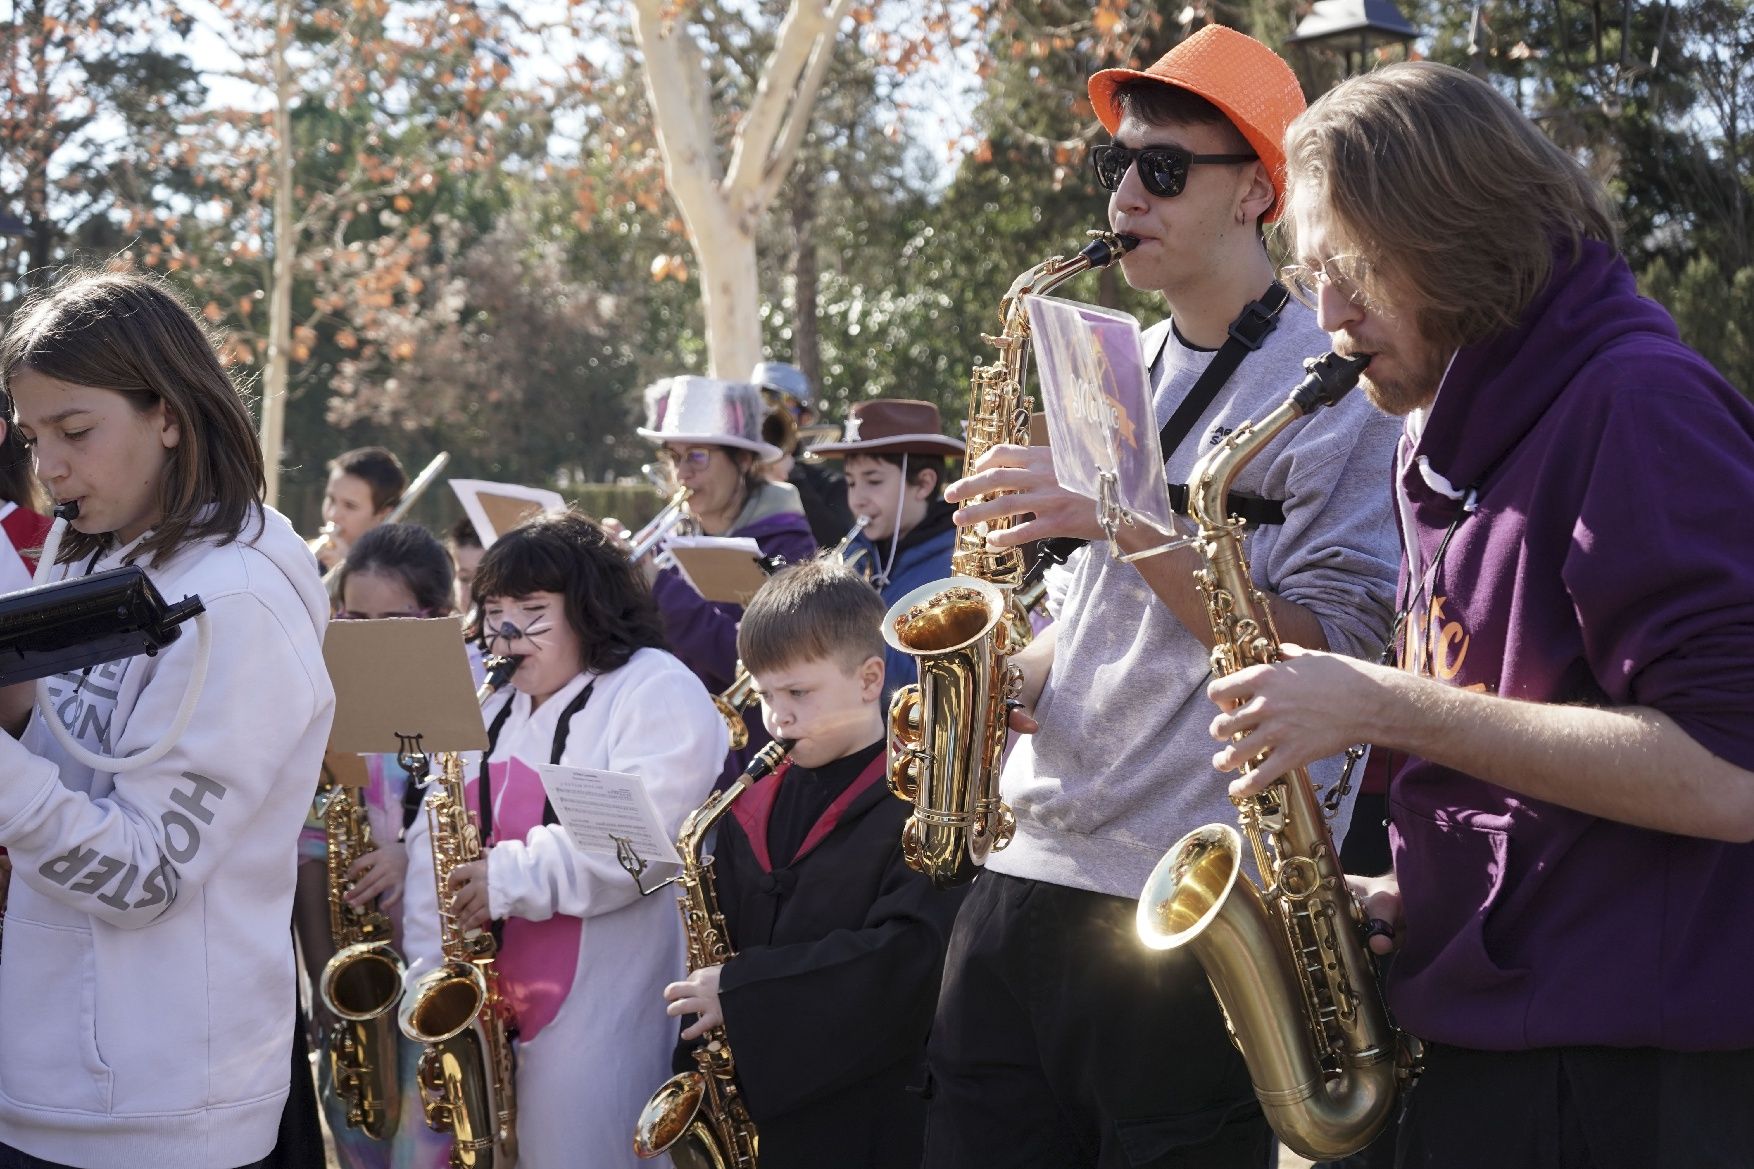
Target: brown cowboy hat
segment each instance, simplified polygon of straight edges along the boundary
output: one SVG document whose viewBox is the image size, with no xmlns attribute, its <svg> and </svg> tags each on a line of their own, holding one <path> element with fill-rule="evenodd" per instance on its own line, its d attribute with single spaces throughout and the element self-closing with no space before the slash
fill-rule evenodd
<svg viewBox="0 0 1754 1169">
<path fill-rule="evenodd" d="M 938 408 L 933 403 L 917 400 L 873 399 L 856 403 L 850 407 L 841 441 L 817 444 L 810 448 L 810 453 L 822 457 L 843 457 L 849 454 L 901 454 L 959 456 L 965 452 L 965 443 L 942 434 Z"/>
</svg>

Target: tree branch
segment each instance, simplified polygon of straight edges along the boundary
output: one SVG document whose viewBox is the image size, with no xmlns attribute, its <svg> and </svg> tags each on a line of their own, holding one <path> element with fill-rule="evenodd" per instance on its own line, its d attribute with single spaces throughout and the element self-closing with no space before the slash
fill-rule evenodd
<svg viewBox="0 0 1754 1169">
<path fill-rule="evenodd" d="M 793 0 L 777 32 L 774 47 L 767 60 L 749 110 L 738 131 L 724 184 L 728 196 L 740 206 L 746 204 L 745 196 L 756 196 L 779 185 L 770 181 L 777 146 L 790 121 L 808 123 L 810 110 L 831 52 L 821 52 L 825 39 L 831 48 L 840 23 L 851 6 L 851 0 Z M 786 136 L 793 139 L 791 150 L 802 137 L 802 127 Z"/>
<path fill-rule="evenodd" d="M 818 38 L 793 100 L 789 103 L 784 127 L 777 142 L 769 151 L 756 195 L 756 207 L 769 205 L 783 184 L 810 124 L 815 103 L 828 68 L 833 59 L 839 24 L 837 16 L 827 27 L 826 34 Z M 838 6 L 844 8 L 850 5 L 850 0 L 839 0 Z"/>
<path fill-rule="evenodd" d="M 722 215 L 722 194 L 718 189 L 717 158 L 711 135 L 712 119 L 704 83 L 705 76 L 698 45 L 687 31 L 666 17 L 667 0 L 634 0 L 636 42 L 642 52 L 648 98 L 660 143 L 666 183 L 696 241 L 702 238 L 704 221 L 716 207 Z"/>
</svg>

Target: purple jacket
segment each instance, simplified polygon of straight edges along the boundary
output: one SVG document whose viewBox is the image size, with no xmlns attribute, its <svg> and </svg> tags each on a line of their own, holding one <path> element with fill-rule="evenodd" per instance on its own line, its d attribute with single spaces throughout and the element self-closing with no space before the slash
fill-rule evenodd
<svg viewBox="0 0 1754 1169">
<path fill-rule="evenodd" d="M 1418 441 L 1400 457 L 1401 512 L 1420 554 L 1403 581 L 1412 604 L 1403 651 L 1407 666 L 1456 685 L 1531 701 L 1656 708 L 1720 758 L 1754 769 L 1754 543 L 1746 535 L 1754 508 L 1754 408 L 1679 339 L 1667 313 L 1636 295 L 1632 274 L 1609 247 L 1591 242 L 1574 261 L 1568 248 L 1556 252 L 1556 276 L 1512 332 L 1457 353 Z M 1747 993 L 1754 948 L 1754 848 L 1640 829 L 1525 797 L 1420 759 L 1410 759 L 1391 784 L 1392 847 L 1407 911 L 1405 944 L 1390 973 L 1390 1003 L 1403 1027 L 1424 1038 L 1495 1051 L 1563 1045 L 1653 1046 L 1681 1050 L 1754 1048 L 1754 996 Z M 1460 508 L 1448 488 L 1478 487 L 1478 512 L 1463 519 L 1435 570 L 1438 547 Z"/>
<path fill-rule="evenodd" d="M 743 606 L 710 602 L 701 597 L 674 567 L 660 571 L 652 589 L 662 616 L 670 651 L 694 672 L 712 693 L 728 688 L 735 674 L 738 655 L 735 641 Z M 815 554 L 817 547 L 805 516 L 800 511 L 767 515 L 725 534 L 755 539 L 764 556 L 783 556 L 788 563 L 799 563 Z"/>
</svg>

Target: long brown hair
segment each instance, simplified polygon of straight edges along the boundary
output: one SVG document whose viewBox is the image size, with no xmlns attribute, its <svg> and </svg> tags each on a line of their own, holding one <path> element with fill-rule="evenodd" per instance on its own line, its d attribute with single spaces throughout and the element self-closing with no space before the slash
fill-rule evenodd
<svg viewBox="0 0 1754 1169">
<path fill-rule="evenodd" d="M 263 458 L 245 401 L 220 364 L 211 340 L 182 301 L 159 280 L 134 273 L 81 270 L 70 273 L 23 303 L 0 345 L 0 386 L 8 395 L 9 421 L 16 426 L 16 408 L 10 403 L 11 379 L 20 368 L 76 385 L 114 391 L 142 413 L 161 402 L 180 430 L 159 485 L 160 520 L 132 556 L 157 564 L 189 542 L 212 538 L 222 545 L 238 538 L 265 494 Z M 112 533 L 84 534 L 68 530 L 57 560 L 65 563 L 111 546 Z"/>
<path fill-rule="evenodd" d="M 1296 216 L 1321 204 L 1329 243 L 1336 254 L 1353 254 L 1362 262 L 1355 274 L 1366 296 L 1411 313 L 1426 341 L 1447 349 L 1473 344 L 1512 327 L 1551 277 L 1556 246 L 1568 245 L 1574 257 L 1586 238 L 1614 245 L 1618 236 L 1611 204 L 1601 185 L 1490 85 L 1458 69 L 1422 61 L 1396 63 L 1344 82 L 1311 105 L 1287 130 L 1288 202 Z"/>
</svg>

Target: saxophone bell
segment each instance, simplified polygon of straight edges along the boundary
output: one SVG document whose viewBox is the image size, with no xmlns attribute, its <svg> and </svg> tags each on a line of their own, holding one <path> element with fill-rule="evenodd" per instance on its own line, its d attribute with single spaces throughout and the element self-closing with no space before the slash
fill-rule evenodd
<svg viewBox="0 0 1754 1169">
<path fill-rule="evenodd" d="M 1021 673 L 1005 659 L 1026 644 L 1027 620 L 1019 617 L 1013 598 L 1025 576 L 1021 549 L 992 547 L 990 537 L 1018 525 L 1019 516 L 1003 516 L 957 530 L 951 561 L 953 575 L 912 591 L 892 605 L 883 620 L 886 642 L 917 659 L 920 683 L 899 688 L 890 702 L 890 789 L 915 805 L 902 837 L 904 860 L 942 888 L 969 881 L 991 850 L 1005 847 L 1014 835 L 1015 818 L 1000 798 L 998 770 L 1008 731 L 1007 707 L 1021 687 Z M 1018 275 L 1001 301 L 1001 335 L 984 337 L 999 350 L 997 359 L 972 371 L 964 466 L 973 466 L 995 444 L 1027 445 L 1031 402 L 1024 385 L 1030 328 L 1024 301 L 1029 294 L 1044 294 L 1085 271 L 1106 266 L 1140 243 L 1136 236 L 1090 231 L 1091 241 L 1070 258 L 1056 256 Z M 983 502 L 1001 493 L 993 491 L 964 502 Z"/>
<path fill-rule="evenodd" d="M 996 773 L 1006 736 L 1005 703 L 1015 696 L 1021 674 L 1003 661 L 1011 646 L 1007 596 L 997 585 L 973 578 L 953 578 L 917 588 L 895 603 L 883 631 L 887 644 L 918 659 L 919 681 L 896 692 L 889 710 L 889 784 L 893 794 L 916 805 L 903 833 L 903 855 L 909 866 L 931 878 L 935 886 L 945 888 L 968 881 L 993 849 L 1006 847 L 1014 832 L 1014 818 L 996 794 Z"/>
<path fill-rule="evenodd" d="M 1311 1161 L 1334 1161 L 1366 1146 L 1388 1123 L 1413 1042 L 1398 1034 L 1386 1014 L 1363 933 L 1363 915 L 1345 883 L 1334 841 L 1307 770 L 1300 767 L 1237 804 L 1242 832 L 1228 824 L 1209 824 L 1186 835 L 1161 859 L 1146 882 L 1137 909 L 1137 930 L 1145 945 L 1158 949 L 1187 948 L 1201 964 L 1230 1025 L 1267 1120 L 1283 1143 Z M 1226 515 L 1225 500 L 1238 473 L 1294 421 L 1350 391 L 1368 360 L 1330 355 L 1305 362 L 1308 374 L 1275 411 L 1240 427 L 1197 461 L 1190 479 L 1189 510 L 1200 530 L 1195 541 L 1205 565 L 1196 575 L 1214 635 L 1212 673 L 1221 676 L 1283 657 L 1269 608 L 1252 578 L 1242 546 L 1241 524 Z M 1245 833 L 1264 885 L 1258 889 L 1243 873 Z"/>
<path fill-rule="evenodd" d="M 759 1134 L 736 1085 L 733 1054 L 722 1025 L 709 1030 L 693 1052 L 696 1068 L 670 1077 L 654 1092 L 636 1120 L 633 1150 L 643 1160 L 668 1154 L 677 1169 L 757 1169 Z M 778 768 L 788 756 L 796 740 L 774 740 L 760 749 L 736 781 L 685 817 L 675 846 L 682 859 L 682 873 L 674 880 L 684 890 L 678 899 L 687 941 L 687 967 L 689 974 L 711 965 L 720 965 L 734 956 L 718 899 L 712 856 L 702 851 L 706 835 L 742 793 Z"/>
<path fill-rule="evenodd" d="M 355 906 L 345 900 L 354 883 L 347 874 L 356 859 L 376 849 L 367 813 L 351 789 L 334 785 L 318 798 L 317 812 L 324 825 L 331 942 L 337 949 L 319 974 L 315 991 L 334 1021 L 326 1032 L 324 1045 L 336 1097 L 344 1106 L 347 1124 L 375 1139 L 387 1139 L 397 1128 L 392 1105 L 397 1098 L 397 1052 L 392 1011 L 401 997 L 404 963 L 390 943 L 391 922 L 375 905 Z"/>
</svg>

